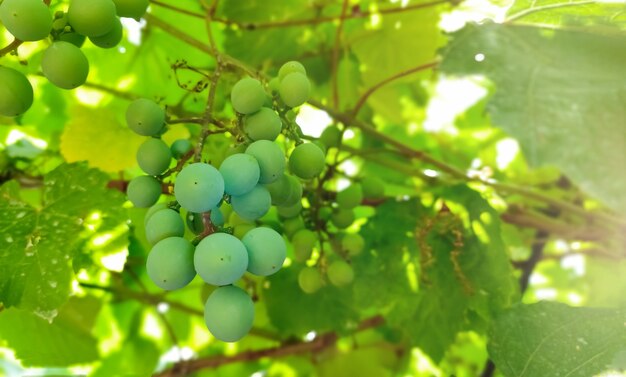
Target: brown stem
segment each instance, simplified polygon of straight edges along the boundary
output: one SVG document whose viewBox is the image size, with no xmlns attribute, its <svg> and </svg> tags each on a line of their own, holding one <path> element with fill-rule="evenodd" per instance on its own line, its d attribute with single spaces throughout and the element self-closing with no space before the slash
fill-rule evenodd
<svg viewBox="0 0 626 377">
<path fill-rule="evenodd" d="M 382 87 L 396 80 L 409 75 L 428 69 L 435 68 L 439 63 L 439 61 L 433 61 L 398 73 L 387 78 L 381 81 L 374 85 L 365 92 L 359 99 L 357 103 L 352 112 L 352 116 L 356 116 L 369 97 L 375 92 Z"/>
<path fill-rule="evenodd" d="M 232 356 L 226 356 L 220 355 L 201 358 L 195 360 L 179 362 L 170 368 L 162 372 L 153 375 L 153 377 L 171 377 L 178 376 L 180 372 L 191 373 L 204 369 L 213 368 L 232 363 L 257 360 L 265 357 L 274 359 L 287 356 L 312 352 L 316 353 L 334 345 L 340 337 L 334 332 L 328 332 L 317 337 L 311 341 L 301 341 L 293 343 L 286 343 L 280 346 L 257 350 L 245 351 Z M 354 332 L 358 332 L 380 326 L 384 323 L 384 318 L 380 316 L 375 316 L 363 320 Z"/>
</svg>

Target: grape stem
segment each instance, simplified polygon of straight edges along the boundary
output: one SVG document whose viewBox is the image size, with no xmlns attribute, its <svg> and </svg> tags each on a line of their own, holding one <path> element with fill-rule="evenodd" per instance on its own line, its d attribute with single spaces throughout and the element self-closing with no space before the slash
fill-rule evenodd
<svg viewBox="0 0 626 377">
<path fill-rule="evenodd" d="M 0 50 L 0 57 L 2 57 L 14 51 L 16 51 L 19 46 L 24 42 L 16 38 L 10 43 L 10 44 L 1 49 Z M 44 3 L 49 6 L 51 1 L 52 0 L 44 0 Z"/>
<path fill-rule="evenodd" d="M 318 336 L 311 341 L 286 342 L 277 347 L 273 347 L 257 350 L 249 350 L 230 356 L 221 355 L 215 356 L 210 356 L 188 361 L 182 361 L 175 363 L 172 367 L 152 376 L 155 377 L 170 377 L 181 376 L 180 372 L 191 373 L 204 369 L 215 368 L 224 365 L 239 362 L 246 362 L 266 358 L 274 359 L 293 355 L 309 353 L 318 353 L 330 347 L 334 346 L 340 338 L 336 332 L 328 332 Z M 385 321 L 382 316 L 377 315 L 363 320 L 356 328 L 353 332 L 353 334 L 381 326 Z"/>
</svg>

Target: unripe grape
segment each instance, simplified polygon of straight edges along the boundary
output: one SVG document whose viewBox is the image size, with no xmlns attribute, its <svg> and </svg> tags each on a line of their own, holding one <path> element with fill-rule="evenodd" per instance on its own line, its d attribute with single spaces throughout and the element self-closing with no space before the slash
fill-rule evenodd
<svg viewBox="0 0 626 377">
<path fill-rule="evenodd" d="M 356 256 L 362 252 L 365 245 L 365 242 L 362 236 L 357 233 L 348 233 L 343 236 L 341 240 L 341 244 L 343 249 L 347 251 L 350 256 Z"/>
<path fill-rule="evenodd" d="M 254 141 L 261 140 L 265 140 L 274 141 L 280 133 L 282 128 L 282 122 L 278 114 L 270 108 L 262 107 L 258 112 L 248 115 L 244 118 L 244 130 L 249 137 Z"/>
<path fill-rule="evenodd" d="M 240 224 L 234 227 L 233 232 L 233 234 L 236 238 L 241 239 L 250 231 L 256 228 L 256 225 L 247 223 L 243 224 Z"/>
<path fill-rule="evenodd" d="M 277 93 L 279 90 L 280 81 L 279 78 L 275 77 L 276 78 L 273 78 L 269 81 L 268 86 L 269 90 L 273 93 Z"/>
<path fill-rule="evenodd" d="M 174 290 L 184 287 L 192 281 L 196 274 L 193 263 L 194 247 L 190 242 L 181 237 L 172 237 L 161 240 L 153 247 L 148 256 L 146 266 L 148 275 L 155 284 L 161 288 L 167 290 Z"/>
<path fill-rule="evenodd" d="M 292 218 L 299 215 L 302 210 L 302 206 L 301 201 L 297 201 L 297 202 L 290 206 L 281 206 L 277 207 L 278 214 L 283 217 L 286 218 Z"/>
<path fill-rule="evenodd" d="M 286 105 L 293 108 L 302 105 L 309 99 L 311 88 L 308 78 L 302 73 L 295 72 L 287 75 L 281 81 L 279 89 L 280 97 Z"/>
<path fill-rule="evenodd" d="M 214 233 L 201 240 L 196 247 L 194 258 L 194 265 L 197 272 L 206 283 L 219 286 L 231 284 L 240 278 L 244 273 L 248 266 L 248 254 L 244 245 L 240 240 L 233 236 L 225 233 Z"/>
<path fill-rule="evenodd" d="M 157 212 L 163 209 L 165 209 L 169 208 L 167 203 L 157 203 L 149 208 L 146 213 L 144 217 L 144 229 L 147 225 L 147 223 L 152 216 Z"/>
<path fill-rule="evenodd" d="M 127 107 L 126 116 L 127 125 L 136 133 L 143 136 L 157 136 L 163 129 L 165 122 L 165 112 L 153 101 L 141 98 L 134 101 Z"/>
<path fill-rule="evenodd" d="M 170 147 L 171 153 L 172 151 L 172 155 L 175 159 L 179 159 L 181 158 L 188 153 L 192 149 L 192 145 L 190 141 L 187 139 L 179 139 L 175 141 L 174 141 Z"/>
<path fill-rule="evenodd" d="M 70 43 L 62 41 L 56 41 L 47 48 L 42 57 L 41 67 L 44 75 L 51 83 L 60 88 L 65 89 L 73 89 L 85 83 L 89 72 L 89 64 L 87 58 L 79 48 Z"/>
<path fill-rule="evenodd" d="M 293 176 L 289 175 L 287 177 L 289 184 L 290 188 L 289 195 L 285 200 L 282 206 L 287 207 L 291 207 L 296 205 L 301 202 L 303 192 L 303 188 L 301 182 Z"/>
<path fill-rule="evenodd" d="M 300 73 L 306 76 L 306 70 L 304 66 L 299 62 L 295 61 L 289 61 L 281 66 L 278 73 L 278 79 L 281 81 L 288 75 L 295 72 Z"/>
<path fill-rule="evenodd" d="M 362 187 L 363 192 L 363 196 L 368 199 L 379 199 L 384 198 L 385 194 L 385 187 L 384 183 L 380 178 L 374 177 L 368 177 L 363 178 L 360 182 Z"/>
<path fill-rule="evenodd" d="M 363 197 L 363 193 L 361 185 L 357 183 L 353 183 L 342 191 L 338 192 L 336 198 L 336 202 L 340 208 L 345 209 L 351 209 L 356 207 L 362 203 Z"/>
<path fill-rule="evenodd" d="M 168 209 L 163 209 L 153 214 L 146 225 L 146 238 L 151 245 L 154 245 L 158 242 L 166 238 L 173 237 L 183 237 L 185 229 L 183 221 L 179 213 L 171 209 L 167 208 Z"/>
<path fill-rule="evenodd" d="M 6 67 L 0 66 L 0 115 L 10 117 L 14 117 L 22 114 L 29 109 L 33 102 L 33 90 L 32 86 L 26 77 L 19 71 Z"/>
<path fill-rule="evenodd" d="M 195 234 L 199 234 L 203 232 L 205 228 L 203 218 L 203 214 L 199 213 L 188 212 L 186 218 L 187 225 L 190 230 Z M 210 217 L 211 223 L 215 226 L 224 226 L 224 217 L 222 213 L 219 208 L 213 208 L 210 212 Z"/>
<path fill-rule="evenodd" d="M 245 194 L 251 191 L 258 183 L 260 176 L 260 167 L 255 157 L 249 154 L 239 153 L 230 156 L 225 159 L 220 166 L 219 171 L 224 180 L 225 188 L 225 192 L 230 195 L 237 196 Z"/>
<path fill-rule="evenodd" d="M 247 270 L 251 273 L 260 276 L 268 276 L 277 272 L 282 266 L 286 257 L 286 247 L 285 242 L 279 233 L 270 228 L 260 227 L 248 231 L 242 239 L 242 241 L 248 251 L 249 261 Z"/>
<path fill-rule="evenodd" d="M 116 7 L 112 0 L 71 0 L 67 13 L 68 20 L 71 26 L 79 33 L 89 37 L 101 36 L 109 32 L 115 27 L 116 21 Z"/>
<path fill-rule="evenodd" d="M 214 337 L 225 342 L 236 342 L 245 336 L 251 329 L 254 319 L 254 303 L 248 294 L 240 288 L 233 286 L 218 287 L 209 297 L 205 305 L 204 319 L 207 327 Z"/>
<path fill-rule="evenodd" d="M 331 221 L 336 227 L 340 229 L 344 229 L 350 226 L 355 220 L 355 216 L 353 210 L 349 209 L 338 209 L 331 214 Z"/>
<path fill-rule="evenodd" d="M 161 139 L 149 138 L 143 143 L 142 143 L 137 152 L 136 158 L 141 169 L 148 174 L 153 175 L 160 175 L 168 169 L 172 157 L 170 149 Z"/>
<path fill-rule="evenodd" d="M 115 4 L 116 8 L 116 12 L 119 17 L 124 17 L 133 18 L 139 20 L 146 12 L 149 5 L 149 0 L 112 0 Z"/>
<path fill-rule="evenodd" d="M 318 269 L 314 267 L 305 267 L 299 272 L 298 277 L 298 281 L 299 285 L 303 292 L 310 294 L 317 292 L 322 286 L 322 281 L 320 273 Z"/>
<path fill-rule="evenodd" d="M 251 144 L 247 148 L 245 153 L 255 157 L 260 167 L 260 174 L 259 183 L 270 183 L 275 181 L 283 174 L 286 164 L 283 152 L 277 144 L 267 140 L 259 140 Z"/>
<path fill-rule="evenodd" d="M 0 21 L 11 34 L 16 38 L 22 41 L 35 41 L 43 39 L 47 37 L 51 30 L 53 21 L 48 6 L 41 0 L 4 0 L 0 5 Z"/>
<path fill-rule="evenodd" d="M 297 146 L 292 152 L 289 158 L 289 165 L 291 172 L 300 178 L 305 179 L 309 179 L 318 175 L 323 171 L 325 164 L 325 156 L 322 150 L 316 145 L 312 143 L 304 143 Z"/>
<path fill-rule="evenodd" d="M 112 48 L 118 45 L 121 41 L 123 37 L 123 27 L 121 21 L 117 17 L 115 23 L 111 30 L 105 34 L 98 36 L 93 36 L 89 37 L 90 41 L 95 45 L 101 48 Z"/>
<path fill-rule="evenodd" d="M 247 144 L 241 144 L 237 145 L 233 145 L 228 148 L 225 154 L 225 157 L 228 157 L 235 154 L 240 153 L 245 153 L 246 150 L 248 146 Z"/>
<path fill-rule="evenodd" d="M 174 192 L 176 199 L 182 207 L 190 211 L 199 213 L 208 211 L 217 206 L 224 194 L 224 181 L 219 171 L 209 164 L 203 163 L 194 163 L 183 168 L 177 175 L 174 188 Z"/>
<path fill-rule="evenodd" d="M 288 238 L 292 238 L 298 231 L 305 228 L 304 222 L 301 216 L 297 216 L 284 220 L 282 224 L 283 226 L 283 232 Z"/>
<path fill-rule="evenodd" d="M 234 211 L 243 218 L 249 220 L 254 220 L 258 219 L 267 213 L 271 206 L 271 196 L 265 187 L 258 185 L 248 192 L 239 196 L 231 196 L 231 204 Z"/>
<path fill-rule="evenodd" d="M 245 114 L 251 114 L 260 110 L 265 102 L 266 94 L 260 81 L 250 78 L 245 78 L 240 80 L 233 86 L 231 94 L 231 102 L 233 107 L 238 113 Z"/>
<path fill-rule="evenodd" d="M 333 262 L 328 266 L 327 273 L 328 278 L 331 283 L 332 284 L 338 287 L 344 286 L 349 284 L 353 281 L 354 277 L 354 271 L 352 267 L 346 262 L 342 260 L 338 260 Z"/>
<path fill-rule="evenodd" d="M 135 207 L 145 208 L 154 205 L 157 201 L 162 191 L 162 187 L 160 182 L 152 176 L 140 176 L 133 179 L 128 183 L 127 192 L 128 199 L 132 202 Z"/>
<path fill-rule="evenodd" d="M 225 220 L 224 216 L 220 208 L 215 207 L 217 208 L 212 209 L 210 215 L 210 219 L 212 223 L 216 226 L 223 226 L 225 222 Z"/>
<path fill-rule="evenodd" d="M 324 130 L 320 136 L 319 140 L 326 145 L 327 148 L 336 148 L 340 146 L 342 135 L 341 131 L 336 125 L 331 125 L 324 129 Z"/>
<path fill-rule="evenodd" d="M 294 252 L 295 260 L 299 262 L 304 262 L 310 258 L 314 247 L 318 240 L 318 237 L 316 233 L 310 230 L 306 229 L 301 229 L 294 234 L 291 240 L 294 248 Z"/>
<path fill-rule="evenodd" d="M 59 40 L 62 41 L 70 43 L 74 45 L 79 48 L 82 47 L 86 39 L 86 37 L 85 36 L 75 32 L 65 32 L 59 36 Z"/>
<path fill-rule="evenodd" d="M 284 204 L 289 197 L 291 193 L 292 187 L 289 180 L 287 175 L 283 174 L 280 178 L 273 182 L 265 185 L 264 186 L 270 194 L 273 205 L 279 206 Z"/>
</svg>

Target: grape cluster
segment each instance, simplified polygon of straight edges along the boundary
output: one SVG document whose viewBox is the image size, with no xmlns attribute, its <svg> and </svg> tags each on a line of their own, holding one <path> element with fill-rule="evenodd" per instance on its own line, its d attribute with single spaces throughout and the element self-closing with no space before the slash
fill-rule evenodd
<svg viewBox="0 0 626 377">
<path fill-rule="evenodd" d="M 87 37 L 95 45 L 102 48 L 111 48 L 119 44 L 123 36 L 123 29 L 120 17 L 141 18 L 146 11 L 150 0 L 71 0 L 67 12 L 57 12 L 53 17 L 47 5 L 41 0 L 3 0 L 0 4 L 0 21 L 9 32 L 19 41 L 38 41 L 50 37 L 51 42 L 44 52 L 41 61 L 41 69 L 45 77 L 57 87 L 68 90 L 76 88 L 85 83 L 89 72 L 89 62 L 80 48 Z M 25 75 L 14 69 L 0 66 L 0 115 L 12 117 L 19 116 L 29 109 L 33 101 L 33 88 Z"/>
<path fill-rule="evenodd" d="M 274 204 L 279 212 L 300 210 L 303 191 L 301 179 L 310 179 L 320 174 L 325 166 L 325 154 L 316 144 L 299 142 L 286 162 L 284 151 L 275 141 L 281 133 L 289 133 L 280 115 L 307 101 L 311 88 L 304 68 L 300 63 L 290 62 L 281 68 L 276 90 L 269 95 L 260 81 L 253 78 L 243 78 L 233 85 L 230 98 L 244 140 L 216 167 L 206 162 L 198 161 L 185 164 L 193 145 L 187 140 L 178 140 L 169 147 L 160 137 L 166 126 L 166 114 L 155 102 L 145 99 L 135 100 L 127 109 L 126 118 L 128 126 L 137 133 L 148 137 L 137 151 L 137 163 L 146 174 L 132 179 L 127 188 L 128 199 L 137 207 L 150 207 L 145 218 L 146 239 L 153 245 L 146 262 L 148 275 L 157 286 L 167 290 L 182 288 L 198 274 L 205 283 L 218 287 L 210 294 L 205 304 L 205 322 L 211 333 L 222 341 L 233 342 L 243 337 L 251 328 L 254 317 L 254 306 L 251 297 L 242 289 L 234 285 L 246 272 L 259 276 L 268 276 L 277 272 L 282 266 L 287 254 L 286 244 L 280 233 L 268 227 L 256 227 L 255 222 L 266 214 Z M 176 201 L 169 203 L 157 203 L 163 189 L 163 181 L 173 177 L 173 194 Z M 185 222 L 188 229 L 199 236 L 193 241 L 185 240 Z M 187 158 L 175 168 L 168 171 L 173 157 L 178 159 Z M 287 165 L 293 174 L 286 173 Z"/>
</svg>

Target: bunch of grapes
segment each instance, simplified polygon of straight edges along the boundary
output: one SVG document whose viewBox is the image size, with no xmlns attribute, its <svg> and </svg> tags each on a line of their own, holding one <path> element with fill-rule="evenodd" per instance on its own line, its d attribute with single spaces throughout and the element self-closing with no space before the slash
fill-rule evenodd
<svg viewBox="0 0 626 377">
<path fill-rule="evenodd" d="M 147 174 L 131 179 L 127 189 L 128 198 L 137 207 L 150 207 L 145 218 L 146 237 L 152 245 L 147 261 L 148 275 L 157 286 L 167 290 L 179 289 L 190 283 L 197 273 L 206 283 L 217 287 L 210 295 L 205 304 L 205 322 L 211 333 L 220 340 L 231 342 L 239 340 L 250 330 L 254 317 L 254 306 L 251 297 L 242 289 L 234 285 L 246 272 L 259 276 L 268 276 L 277 272 L 282 266 L 287 254 L 286 244 L 279 232 L 267 227 L 256 227 L 254 222 L 262 217 L 275 205 L 279 212 L 301 208 L 303 189 L 300 179 L 307 180 L 320 175 L 325 166 L 325 154 L 316 144 L 299 142 L 286 162 L 284 151 L 275 141 L 280 134 L 292 132 L 280 116 L 308 100 L 311 87 L 304 68 L 299 62 L 289 62 L 280 69 L 278 88 L 269 96 L 260 80 L 251 78 L 242 79 L 233 86 L 230 97 L 232 105 L 237 114 L 237 121 L 245 140 L 217 167 L 201 160 L 184 165 L 194 151 L 189 140 L 179 140 L 168 146 L 160 137 L 166 128 L 166 114 L 155 102 L 145 99 L 136 100 L 127 109 L 126 119 L 129 127 L 137 133 L 148 137 L 137 151 L 138 166 Z M 156 204 L 163 190 L 165 180 L 173 177 L 173 202 Z M 185 224 L 197 236 L 193 242 L 184 238 Z M 184 160 L 168 171 L 173 157 Z M 288 164 L 293 175 L 285 173 Z"/>
<path fill-rule="evenodd" d="M 95 45 L 102 48 L 111 48 L 119 44 L 123 36 L 123 28 L 119 17 L 141 18 L 145 14 L 150 0 L 71 0 L 67 12 L 61 11 L 52 16 L 47 5 L 41 0 L 5 0 L 0 3 L 0 21 L 17 41 L 38 41 L 50 37 L 50 44 L 43 53 L 41 67 L 44 76 L 54 85 L 63 89 L 73 89 L 85 83 L 89 72 L 89 62 L 80 48 L 87 37 Z M 12 117 L 19 116 L 28 110 L 33 102 L 33 88 L 26 76 L 20 72 L 11 68 L 0 66 L 0 115 Z"/>
</svg>

